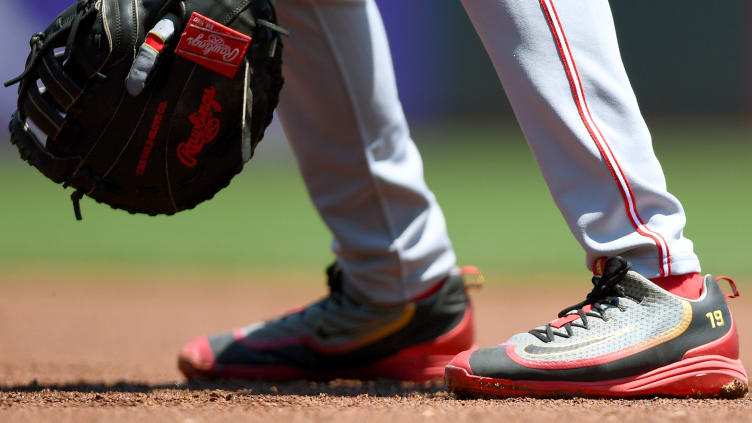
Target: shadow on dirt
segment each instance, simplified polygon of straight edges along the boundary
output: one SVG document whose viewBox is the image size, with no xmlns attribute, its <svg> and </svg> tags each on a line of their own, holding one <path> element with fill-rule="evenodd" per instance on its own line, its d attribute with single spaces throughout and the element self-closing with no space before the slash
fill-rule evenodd
<svg viewBox="0 0 752 423">
<path fill-rule="evenodd" d="M 0 392 L 40 392 L 49 391 L 87 393 L 150 393 L 158 391 L 195 391 L 199 392 L 220 391 L 237 395 L 258 395 L 281 396 L 288 395 L 311 396 L 326 395 L 348 397 L 363 395 L 380 397 L 407 396 L 422 394 L 446 393 L 446 389 L 441 381 L 435 381 L 420 383 L 383 380 L 368 381 L 352 380 L 337 380 L 328 382 L 304 381 L 284 382 L 250 381 L 207 381 L 167 384 L 149 384 L 125 381 L 109 384 L 84 381 L 56 384 L 41 384 L 34 381 L 28 384 L 11 386 L 0 386 Z"/>
</svg>

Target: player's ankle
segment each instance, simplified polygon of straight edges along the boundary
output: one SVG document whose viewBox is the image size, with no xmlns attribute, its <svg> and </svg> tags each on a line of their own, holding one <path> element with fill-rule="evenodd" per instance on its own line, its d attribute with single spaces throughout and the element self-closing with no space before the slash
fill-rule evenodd
<svg viewBox="0 0 752 423">
<path fill-rule="evenodd" d="M 704 284 L 704 277 L 699 273 L 695 272 L 679 275 L 673 275 L 655 278 L 651 278 L 650 280 L 660 287 L 674 294 L 687 299 L 697 299 L 702 295 Z"/>
</svg>

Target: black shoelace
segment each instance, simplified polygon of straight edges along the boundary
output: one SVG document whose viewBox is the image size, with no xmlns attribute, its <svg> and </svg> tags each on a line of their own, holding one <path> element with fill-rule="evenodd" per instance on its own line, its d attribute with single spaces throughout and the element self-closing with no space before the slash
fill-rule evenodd
<svg viewBox="0 0 752 423">
<path fill-rule="evenodd" d="M 631 267 L 627 260 L 619 256 L 608 258 L 605 264 L 603 276 L 595 275 L 592 279 L 593 288 L 583 301 L 559 312 L 558 317 L 562 318 L 568 315 L 573 311 L 577 312 L 579 319 L 561 326 L 566 332 L 565 334 L 548 324 L 542 329 L 534 329 L 528 332 L 546 343 L 553 341 L 555 335 L 566 339 L 573 335 L 573 327 L 589 329 L 588 317 L 595 317 L 607 322 L 608 318 L 605 312 L 608 306 L 617 307 L 624 312 L 625 308 L 619 304 L 619 297 L 627 297 L 621 284 Z M 586 313 L 582 308 L 590 304 L 593 308 Z"/>
</svg>

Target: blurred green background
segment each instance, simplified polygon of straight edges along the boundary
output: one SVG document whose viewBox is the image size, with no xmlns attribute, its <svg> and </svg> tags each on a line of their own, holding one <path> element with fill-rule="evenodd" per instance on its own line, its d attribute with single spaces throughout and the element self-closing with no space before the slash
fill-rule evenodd
<svg viewBox="0 0 752 423">
<path fill-rule="evenodd" d="M 0 171 L 0 197 L 3 203 L 0 221 L 0 268 L 9 273 L 30 271 L 51 272 L 109 271 L 120 272 L 204 272 L 220 280 L 223 272 L 248 272 L 250 276 L 275 272 L 308 273 L 317 283 L 323 266 L 333 258 L 329 248 L 329 236 L 310 203 L 290 155 L 281 140 L 272 138 L 262 143 L 258 155 L 229 188 L 196 209 L 170 217 L 132 216 L 86 199 L 82 202 L 84 222 L 75 222 L 67 191 L 46 181 L 36 170 L 16 161 L 5 162 Z M 568 231 L 551 198 L 519 130 L 513 125 L 478 128 L 467 123 L 416 129 L 415 138 L 424 151 L 426 177 L 444 209 L 460 263 L 479 265 L 492 280 L 529 281 L 562 271 L 568 280 L 574 275 L 585 275 L 583 252 Z M 654 124 L 657 152 L 663 163 L 671 190 L 683 201 L 688 217 L 687 235 L 694 240 L 706 271 L 741 277 L 752 276 L 750 254 L 750 193 L 752 145 L 748 142 L 749 128 L 731 122 L 692 124 Z"/>
<path fill-rule="evenodd" d="M 586 278 L 584 256 L 558 212 L 513 117 L 491 65 L 458 2 L 395 2 L 379 1 L 392 45 L 399 87 L 416 142 L 423 153 L 427 180 L 443 207 L 460 263 L 479 265 L 493 281 L 555 281 L 553 275 L 563 274 L 565 279 Z M 271 273 L 308 275 L 317 284 L 324 266 L 332 259 L 330 236 L 311 206 L 279 126 L 274 126 L 245 171 L 212 201 L 173 217 L 132 216 L 86 199 L 82 202 L 84 222 L 75 222 L 68 193 L 16 158 L 17 154 L 0 134 L 0 281 L 19 274 L 40 274 L 53 281 L 57 275 L 85 275 L 197 274 L 209 281 L 221 281 L 226 273 L 248 274 L 249 281 Z M 670 190 L 682 200 L 689 218 L 686 233 L 694 242 L 705 271 L 745 278 L 752 277 L 750 209 L 752 205 L 752 128 L 750 106 L 752 102 L 751 1 L 733 0 L 713 3 L 697 0 L 661 3 L 614 0 L 612 4 L 623 58 L 654 136 L 655 149 L 664 166 Z M 0 43 L 7 58 L 0 63 L 0 77 L 8 79 L 19 72 L 26 53 L 24 39 L 70 0 L 45 0 L 46 8 L 21 0 L 10 0 L 0 5 L 0 11 L 11 18 L 0 30 Z M 0 90 L 0 109 L 13 108 L 14 89 Z"/>
</svg>

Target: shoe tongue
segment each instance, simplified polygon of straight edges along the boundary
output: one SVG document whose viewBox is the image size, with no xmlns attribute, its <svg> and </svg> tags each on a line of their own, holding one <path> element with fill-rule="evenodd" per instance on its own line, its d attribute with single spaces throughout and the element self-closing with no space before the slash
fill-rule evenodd
<svg viewBox="0 0 752 423">
<path fill-rule="evenodd" d="M 327 284 L 331 293 L 335 294 L 339 294 L 343 293 L 343 280 L 344 278 L 342 269 L 338 262 L 334 262 L 333 264 L 328 267 L 326 271 L 327 277 Z"/>
<path fill-rule="evenodd" d="M 640 274 L 629 269 L 620 280 L 616 281 L 614 286 L 620 287 L 604 294 L 604 298 L 596 299 L 601 302 L 605 302 L 608 297 L 620 296 L 625 296 L 631 298 L 641 298 L 645 296 L 650 292 L 654 292 L 658 287 L 649 280 Z M 618 292 L 622 293 L 623 295 L 616 294 Z"/>
</svg>

